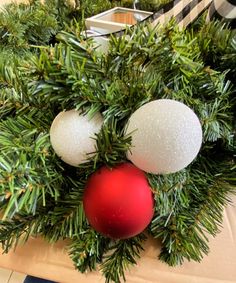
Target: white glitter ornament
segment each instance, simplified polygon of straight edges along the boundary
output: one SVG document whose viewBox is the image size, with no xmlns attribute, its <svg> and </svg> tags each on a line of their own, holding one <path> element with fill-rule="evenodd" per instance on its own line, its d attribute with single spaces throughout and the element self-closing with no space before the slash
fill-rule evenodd
<svg viewBox="0 0 236 283">
<path fill-rule="evenodd" d="M 71 111 L 61 112 L 57 115 L 52 124 L 50 130 L 50 138 L 52 146 L 58 156 L 65 162 L 73 166 L 77 166 L 87 161 L 88 156 L 86 155 L 89 153 L 94 152 L 95 148 L 96 141 L 94 140 L 95 134 L 99 132 L 101 128 L 103 121 L 101 114 L 97 113 L 95 115 L 92 119 L 89 119 L 88 115 L 81 115 L 78 111 L 74 110 L 69 110 Z"/>
<path fill-rule="evenodd" d="M 184 168 L 192 162 L 197 155 L 200 149 L 202 141 L 202 129 L 199 119 L 193 111 L 183 103 L 174 100 L 166 99 L 160 99 L 146 104 L 141 107 L 132 114 L 128 123 L 126 134 L 132 134 L 132 144 L 131 151 L 127 155 L 128 159 L 132 161 L 134 165 L 147 172 L 157 174 L 164 174 L 176 172 Z"/>
</svg>

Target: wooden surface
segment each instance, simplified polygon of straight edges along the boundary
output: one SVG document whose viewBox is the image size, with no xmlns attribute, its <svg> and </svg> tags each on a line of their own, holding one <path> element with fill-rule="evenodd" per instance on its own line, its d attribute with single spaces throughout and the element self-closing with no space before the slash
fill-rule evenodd
<svg viewBox="0 0 236 283">
<path fill-rule="evenodd" d="M 137 21 L 134 16 L 134 13 L 132 12 L 125 12 L 127 13 L 121 12 L 115 12 L 115 13 L 104 15 L 103 17 L 99 18 L 100 20 L 112 22 L 116 22 L 129 25 L 133 25 L 137 23 Z"/>
</svg>

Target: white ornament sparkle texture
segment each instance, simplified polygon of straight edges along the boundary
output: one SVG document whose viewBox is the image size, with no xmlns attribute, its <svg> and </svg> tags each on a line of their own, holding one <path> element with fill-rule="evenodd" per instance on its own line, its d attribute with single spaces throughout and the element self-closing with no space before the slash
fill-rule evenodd
<svg viewBox="0 0 236 283">
<path fill-rule="evenodd" d="M 131 116 L 126 130 L 126 134 L 132 134 L 132 144 L 131 151 L 127 155 L 128 159 L 132 161 L 134 165 L 147 172 L 157 174 L 166 174 L 176 172 L 184 168 L 192 162 L 197 155 L 200 149 L 202 141 L 202 130 L 200 122 L 197 116 L 189 107 L 182 103 L 174 100 L 166 99 L 161 99 L 147 103 L 134 112 Z"/>
<path fill-rule="evenodd" d="M 74 110 L 69 111 L 61 112 L 57 115 L 52 124 L 50 130 L 50 140 L 53 148 L 58 156 L 65 162 L 73 166 L 77 166 L 87 161 L 88 156 L 86 155 L 89 153 L 94 152 L 95 148 L 96 142 L 92 137 L 94 138 L 96 133 L 100 131 L 103 121 L 101 114 L 97 113 L 95 115 L 92 119 L 89 119 L 88 115 L 81 115 L 78 111 Z"/>
</svg>

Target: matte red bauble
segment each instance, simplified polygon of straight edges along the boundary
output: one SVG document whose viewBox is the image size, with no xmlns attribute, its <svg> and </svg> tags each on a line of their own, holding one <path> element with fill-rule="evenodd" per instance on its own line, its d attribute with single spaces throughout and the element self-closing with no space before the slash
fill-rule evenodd
<svg viewBox="0 0 236 283">
<path fill-rule="evenodd" d="M 108 237 L 115 239 L 124 239 L 132 237 L 142 232 L 148 225 L 153 217 L 154 207 L 154 201 L 151 189 L 146 178 L 145 173 L 130 163 L 124 163 L 112 169 L 110 169 L 104 166 L 90 176 L 85 189 L 83 200 L 85 214 L 91 226 L 98 232 Z"/>
</svg>

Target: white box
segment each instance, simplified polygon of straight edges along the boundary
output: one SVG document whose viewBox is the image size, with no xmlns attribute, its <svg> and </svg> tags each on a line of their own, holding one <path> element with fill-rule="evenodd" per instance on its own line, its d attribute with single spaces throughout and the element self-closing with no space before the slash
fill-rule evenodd
<svg viewBox="0 0 236 283">
<path fill-rule="evenodd" d="M 87 30 L 88 29 L 92 30 L 101 34 L 104 34 L 116 32 L 136 24 L 141 20 L 143 20 L 153 14 L 152 12 L 131 9 L 120 7 L 116 7 L 112 9 L 111 9 L 99 14 L 86 19 L 85 23 L 86 23 Z"/>
</svg>

